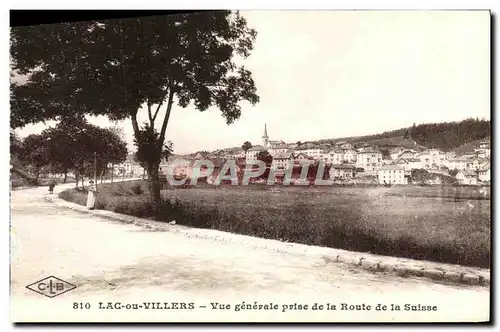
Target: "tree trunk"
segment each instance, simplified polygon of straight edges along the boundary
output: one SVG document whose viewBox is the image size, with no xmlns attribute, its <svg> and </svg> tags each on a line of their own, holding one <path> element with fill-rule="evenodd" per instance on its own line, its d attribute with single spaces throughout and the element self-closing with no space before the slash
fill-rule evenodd
<svg viewBox="0 0 500 332">
<path fill-rule="evenodd" d="M 64 173 L 64 178 L 63 183 L 67 183 L 67 173 L 68 172 Z"/>
<path fill-rule="evenodd" d="M 86 189 L 85 188 L 84 181 L 84 175 L 82 174 L 81 178 L 82 186 L 82 190 Z"/>
<path fill-rule="evenodd" d="M 159 210 L 161 202 L 161 187 L 159 179 L 159 173 L 158 169 L 160 164 L 155 165 L 150 165 L 148 168 L 148 182 L 151 202 L 154 214 L 158 215 Z"/>
</svg>

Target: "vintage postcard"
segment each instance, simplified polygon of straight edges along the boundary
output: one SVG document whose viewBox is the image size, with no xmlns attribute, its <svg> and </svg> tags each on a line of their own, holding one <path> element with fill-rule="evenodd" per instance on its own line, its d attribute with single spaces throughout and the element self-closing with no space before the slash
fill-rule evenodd
<svg viewBox="0 0 500 332">
<path fill-rule="evenodd" d="M 116 12 L 107 16 L 83 17 L 45 24 L 17 24 L 10 27 L 10 150 L 11 210 L 10 230 L 11 316 L 12 322 L 348 322 L 490 322 L 491 265 L 491 13 L 487 11 L 218 11 L 164 13 L 134 17 Z"/>
</svg>

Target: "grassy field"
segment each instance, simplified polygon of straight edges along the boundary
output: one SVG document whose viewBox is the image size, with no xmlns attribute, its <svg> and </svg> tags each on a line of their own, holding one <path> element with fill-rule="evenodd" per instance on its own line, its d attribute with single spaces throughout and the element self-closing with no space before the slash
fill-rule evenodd
<svg viewBox="0 0 500 332">
<path fill-rule="evenodd" d="M 156 219 L 166 221 L 176 220 L 177 223 L 200 228 L 209 228 L 272 239 L 387 255 L 482 267 L 490 267 L 490 209 L 489 190 L 487 195 L 472 187 L 418 187 L 414 186 L 387 188 L 383 187 L 360 188 L 356 187 L 281 187 L 278 192 L 270 192 L 267 186 L 225 186 L 215 189 L 207 185 L 189 189 L 171 188 L 162 191 L 165 200 L 161 214 Z M 152 211 L 148 201 L 147 184 L 139 181 L 134 183 L 121 183 L 101 186 L 97 207 L 142 217 L 152 217 Z M 73 189 L 61 194 L 63 198 L 84 205 L 86 197 L 84 192 L 77 192 Z"/>
</svg>

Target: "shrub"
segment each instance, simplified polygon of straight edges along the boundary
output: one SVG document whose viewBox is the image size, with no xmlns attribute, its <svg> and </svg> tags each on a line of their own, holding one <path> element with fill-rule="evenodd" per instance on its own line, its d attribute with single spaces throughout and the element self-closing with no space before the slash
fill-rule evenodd
<svg viewBox="0 0 500 332">
<path fill-rule="evenodd" d="M 131 188 L 132 192 L 137 195 L 140 195 L 144 193 L 144 191 L 142 189 L 140 184 L 134 184 Z"/>
</svg>

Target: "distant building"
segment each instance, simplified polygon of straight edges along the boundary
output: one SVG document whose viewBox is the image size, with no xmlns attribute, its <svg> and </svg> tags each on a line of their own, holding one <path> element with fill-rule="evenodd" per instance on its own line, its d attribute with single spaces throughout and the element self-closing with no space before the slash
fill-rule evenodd
<svg viewBox="0 0 500 332">
<path fill-rule="evenodd" d="M 407 184 L 407 179 L 405 176 L 405 169 L 401 167 L 393 165 L 394 166 L 384 166 L 378 169 L 378 181 L 380 184 L 399 185 L 403 185 Z"/>
<path fill-rule="evenodd" d="M 416 152 L 413 150 L 409 149 L 405 149 L 400 153 L 396 159 L 401 158 L 409 158 L 407 159 L 415 158 Z"/>
<path fill-rule="evenodd" d="M 446 160 L 450 160 L 456 158 L 457 154 L 455 151 L 448 151 L 450 152 L 445 152 L 445 158 Z"/>
<path fill-rule="evenodd" d="M 382 166 L 382 152 L 375 150 L 371 149 L 367 149 L 357 153 L 356 160 L 356 167 L 362 168 L 366 171 L 372 171 L 377 169 Z"/>
<path fill-rule="evenodd" d="M 346 164 L 332 164 L 329 170 L 329 173 L 330 179 L 336 180 L 337 179 L 350 179 L 354 177 L 355 175 L 355 167 L 354 165 Z"/>
<path fill-rule="evenodd" d="M 145 170 L 138 162 L 134 160 L 134 155 L 130 154 L 126 156 L 126 160 L 122 163 L 114 165 L 114 174 L 117 175 L 122 175 L 135 177 L 136 176 L 141 176 L 144 174 Z"/>
<path fill-rule="evenodd" d="M 470 168 L 471 163 L 470 159 L 469 159 L 462 157 L 456 157 L 446 161 L 444 164 L 446 166 L 451 170 L 455 169 L 460 170 L 466 170 Z"/>
<path fill-rule="evenodd" d="M 239 149 L 241 150 L 236 151 L 233 155 L 234 158 L 232 159 L 236 159 L 245 158 L 246 154 L 244 150 L 243 149 Z"/>
<path fill-rule="evenodd" d="M 314 163 L 314 159 L 310 157 L 303 153 L 299 153 L 295 155 L 294 159 L 294 163 L 299 165 L 303 165 L 308 164 L 310 165 Z"/>
<path fill-rule="evenodd" d="M 488 162 L 484 164 L 483 164 L 479 170 L 478 171 L 478 177 L 480 181 L 485 182 L 489 182 L 491 181 L 490 168 L 490 163 Z"/>
<path fill-rule="evenodd" d="M 292 153 L 290 152 L 287 152 L 283 153 L 278 153 L 274 155 L 271 167 L 275 170 L 284 170 L 288 169 L 293 166 L 294 162 L 294 157 Z"/>
<path fill-rule="evenodd" d="M 353 149 L 349 149 L 345 151 L 343 155 L 343 161 L 349 163 L 355 163 L 356 161 L 356 156 L 357 154 L 355 150 Z"/>
<path fill-rule="evenodd" d="M 405 149 L 401 147 L 397 147 L 389 150 L 389 154 L 391 159 L 393 160 L 397 160 L 400 156 L 400 155 L 404 150 Z"/>
<path fill-rule="evenodd" d="M 319 160 L 327 164 L 329 164 L 331 163 L 330 156 L 330 151 L 328 150 L 321 150 L 320 152 L 320 156 Z"/>
<path fill-rule="evenodd" d="M 300 151 L 303 153 L 310 157 L 311 157 L 315 160 L 320 160 L 321 156 L 321 151 L 322 149 L 318 147 L 312 147 Z"/>
<path fill-rule="evenodd" d="M 472 185 L 476 185 L 478 182 L 478 175 L 475 171 L 469 170 L 460 170 L 455 176 L 459 183 L 461 184 Z"/>
<path fill-rule="evenodd" d="M 410 171 L 414 169 L 419 169 L 423 168 L 423 164 L 419 158 L 405 158 L 401 157 L 395 162 L 395 166 L 396 165 L 403 168 L 407 171 Z"/>
<path fill-rule="evenodd" d="M 256 145 L 246 151 L 246 155 L 245 156 L 247 161 L 252 161 L 257 160 L 257 158 L 258 154 L 262 151 L 267 151 L 265 147 L 261 145 Z"/>
<path fill-rule="evenodd" d="M 329 162 L 333 164 L 342 164 L 342 163 L 344 159 L 344 153 L 342 149 L 340 148 L 335 148 L 331 150 L 329 154 Z"/>
<path fill-rule="evenodd" d="M 446 159 L 446 156 L 444 152 L 440 150 L 436 149 L 428 149 L 419 154 L 418 153 L 415 157 L 420 159 L 423 162 L 424 168 L 437 168 L 441 167 L 444 163 Z"/>
<path fill-rule="evenodd" d="M 349 150 L 353 148 L 352 144 L 348 141 L 338 141 L 340 142 L 335 142 L 334 145 L 337 148 L 339 148 L 343 150 Z"/>
</svg>

